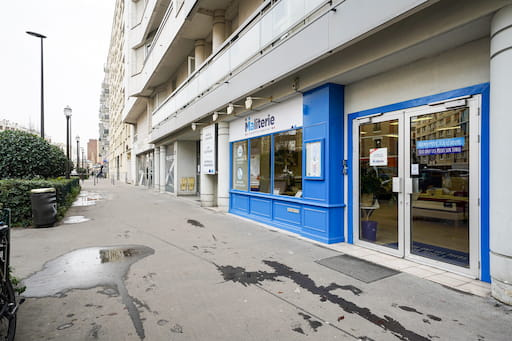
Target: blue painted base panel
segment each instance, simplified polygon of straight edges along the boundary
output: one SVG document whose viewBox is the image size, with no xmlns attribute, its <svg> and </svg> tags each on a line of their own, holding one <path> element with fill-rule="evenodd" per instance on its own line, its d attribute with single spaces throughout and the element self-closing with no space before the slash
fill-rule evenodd
<svg viewBox="0 0 512 341">
<path fill-rule="evenodd" d="M 324 243 L 330 244 L 344 241 L 343 230 L 343 207 L 321 207 L 308 204 L 303 204 L 284 200 L 280 198 L 254 196 L 236 193 L 232 193 L 230 197 L 230 213 L 256 221 L 261 222 L 291 232 L 296 233 L 307 238 Z"/>
</svg>

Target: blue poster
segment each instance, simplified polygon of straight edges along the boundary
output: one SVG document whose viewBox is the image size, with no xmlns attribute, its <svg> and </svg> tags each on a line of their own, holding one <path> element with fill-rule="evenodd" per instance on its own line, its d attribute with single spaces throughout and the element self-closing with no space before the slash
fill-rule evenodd
<svg viewBox="0 0 512 341">
<path fill-rule="evenodd" d="M 419 149 L 446 148 L 449 147 L 463 147 L 465 143 L 465 137 L 457 137 L 455 138 L 451 138 L 431 140 L 416 141 L 416 148 Z"/>
<path fill-rule="evenodd" d="M 465 143 L 465 137 L 457 137 L 455 138 L 451 138 L 431 140 L 416 141 L 417 155 L 420 156 L 456 153 L 461 153 L 463 147 Z"/>
</svg>

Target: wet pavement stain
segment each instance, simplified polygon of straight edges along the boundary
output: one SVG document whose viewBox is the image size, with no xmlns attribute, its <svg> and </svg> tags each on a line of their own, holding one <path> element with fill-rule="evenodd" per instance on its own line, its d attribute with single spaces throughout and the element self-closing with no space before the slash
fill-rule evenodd
<svg viewBox="0 0 512 341">
<path fill-rule="evenodd" d="M 98 292 L 111 297 L 120 296 L 129 314 L 135 329 L 140 339 L 145 339 L 145 334 L 138 306 L 150 309 L 146 305 L 135 298 L 130 296 L 124 284 L 124 279 L 131 265 L 144 257 L 154 254 L 154 249 L 139 245 L 126 245 L 128 246 L 104 247 L 94 247 L 75 250 L 46 263 L 42 270 L 23 280 L 26 290 L 22 295 L 26 297 L 63 297 L 66 292 L 73 289 L 88 289 L 98 287 L 104 287 Z"/>
<path fill-rule="evenodd" d="M 333 304 L 337 305 L 346 312 L 351 314 L 355 314 L 381 328 L 390 332 L 401 340 L 416 341 L 426 341 L 430 339 L 418 334 L 411 330 L 406 329 L 400 322 L 387 315 L 382 317 L 375 314 L 368 308 L 359 306 L 352 302 L 331 292 L 336 289 L 342 289 L 352 291 L 345 286 L 341 286 L 332 282 L 329 286 L 319 286 L 306 274 L 300 273 L 281 263 L 275 261 L 263 260 L 264 264 L 274 269 L 274 272 L 261 271 L 253 272 L 246 272 L 244 268 L 240 267 L 226 266 L 215 265 L 226 281 L 230 281 L 247 286 L 252 284 L 257 285 L 261 285 L 264 280 L 279 281 L 278 277 L 282 277 L 290 279 L 300 287 L 312 294 L 317 295 Z"/>
<path fill-rule="evenodd" d="M 157 325 L 162 326 L 163 326 L 169 323 L 169 321 L 167 320 L 162 319 L 157 321 Z"/>
<path fill-rule="evenodd" d="M 188 223 L 196 227 L 204 228 L 204 225 L 198 221 L 193 219 L 188 219 L 187 222 Z"/>
<path fill-rule="evenodd" d="M 434 315 L 428 314 L 427 313 L 427 318 L 428 316 L 431 320 L 438 321 L 442 321 L 442 319 L 441 318 Z"/>
<path fill-rule="evenodd" d="M 68 323 L 67 323 L 60 325 L 56 328 L 58 330 L 62 330 L 67 329 L 75 325 L 71 322 L 70 322 Z"/>
<path fill-rule="evenodd" d="M 89 332 L 89 336 L 92 338 L 97 339 L 99 337 L 99 333 L 102 327 L 101 325 L 94 325 L 92 329 Z"/>
<path fill-rule="evenodd" d="M 401 309 L 408 312 L 412 312 L 416 313 L 420 315 L 422 315 L 424 314 L 420 312 L 414 308 L 406 306 L 397 306 Z"/>
<path fill-rule="evenodd" d="M 300 334 L 305 335 L 306 335 L 300 323 L 293 323 L 291 326 L 291 330 Z"/>
<path fill-rule="evenodd" d="M 322 326 L 324 325 L 320 322 L 312 319 L 311 316 L 303 313 L 299 313 L 299 315 L 303 317 L 309 324 L 310 328 L 315 332 L 317 332 L 317 329 Z"/>
<path fill-rule="evenodd" d="M 170 332 L 177 333 L 183 333 L 183 327 L 181 325 L 177 324 L 175 324 L 170 330 L 172 331 Z"/>
</svg>

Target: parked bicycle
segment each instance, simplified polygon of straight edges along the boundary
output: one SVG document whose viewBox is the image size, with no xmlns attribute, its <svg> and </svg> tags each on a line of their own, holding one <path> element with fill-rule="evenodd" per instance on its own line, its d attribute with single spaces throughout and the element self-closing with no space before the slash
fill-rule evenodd
<svg viewBox="0 0 512 341">
<path fill-rule="evenodd" d="M 1 287 L 0 298 L 0 340 L 14 340 L 16 329 L 16 314 L 19 306 L 16 301 L 15 292 L 9 276 L 10 254 L 10 230 L 11 220 L 10 209 L 4 209 L 0 203 L 0 283 Z"/>
</svg>

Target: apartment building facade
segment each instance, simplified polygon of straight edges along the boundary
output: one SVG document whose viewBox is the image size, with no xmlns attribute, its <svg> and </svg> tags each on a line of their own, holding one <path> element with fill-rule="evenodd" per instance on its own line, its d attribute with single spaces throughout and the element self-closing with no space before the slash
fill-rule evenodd
<svg viewBox="0 0 512 341">
<path fill-rule="evenodd" d="M 512 117 L 507 114 L 508 94 L 512 89 L 512 1 L 358 0 L 333 1 L 313 0 L 126 0 L 126 93 L 122 121 L 134 127 L 132 182 L 177 195 L 200 195 L 201 205 L 222 207 L 234 214 L 260 222 L 324 243 L 350 243 L 492 283 L 493 296 L 512 304 L 512 247 L 511 214 L 506 201 L 512 186 L 507 177 L 510 166 L 505 143 Z"/>
<path fill-rule="evenodd" d="M 109 91 L 109 86 L 107 80 L 107 74 L 108 70 L 105 64 L 104 70 L 105 74 L 104 79 L 101 85 L 100 100 L 99 113 L 98 136 L 98 163 L 106 165 L 108 164 L 109 136 L 110 119 L 108 103 Z"/>
<path fill-rule="evenodd" d="M 101 114 L 106 122 L 105 114 L 108 118 L 109 125 L 107 129 L 103 124 L 103 136 L 106 128 L 108 131 L 108 146 L 107 155 L 109 176 L 119 181 L 130 182 L 131 176 L 131 166 L 132 160 L 131 156 L 132 142 L 132 127 L 123 121 L 123 112 L 126 100 L 125 89 L 125 59 L 126 51 L 125 38 L 126 22 L 125 17 L 127 14 L 125 10 L 125 0 L 116 0 L 111 35 L 111 41 L 108 53 L 105 71 L 105 84 L 103 87 L 103 93 L 106 98 L 105 108 L 108 113 L 100 111 Z"/>
</svg>

